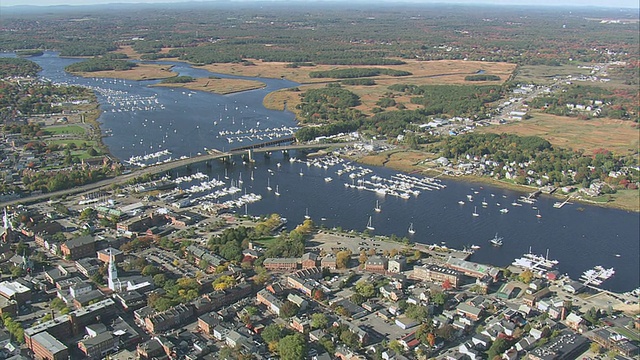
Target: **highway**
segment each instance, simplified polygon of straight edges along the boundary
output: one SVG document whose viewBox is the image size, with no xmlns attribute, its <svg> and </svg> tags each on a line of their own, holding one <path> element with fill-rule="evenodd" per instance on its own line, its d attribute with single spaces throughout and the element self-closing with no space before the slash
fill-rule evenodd
<svg viewBox="0 0 640 360">
<path fill-rule="evenodd" d="M 150 166 L 136 169 L 130 173 L 77 187 L 53 192 L 34 195 L 0 203 L 0 208 L 21 204 L 25 204 L 39 202 L 47 200 L 51 198 L 89 192 L 108 188 L 112 186 L 124 183 L 134 178 L 149 174 L 162 173 L 177 168 L 200 162 L 210 161 L 227 157 L 246 154 L 248 150 L 242 150 L 227 152 L 214 151 L 210 153 Z M 344 142 L 342 143 L 316 144 L 298 144 L 264 147 L 253 149 L 254 154 L 268 152 L 290 150 L 319 149 L 336 146 L 343 146 L 353 144 L 352 142 Z"/>
</svg>

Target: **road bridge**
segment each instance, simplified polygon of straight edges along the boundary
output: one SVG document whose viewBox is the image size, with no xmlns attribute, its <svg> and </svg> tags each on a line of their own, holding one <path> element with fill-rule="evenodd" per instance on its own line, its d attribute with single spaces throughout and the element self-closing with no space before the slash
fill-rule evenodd
<svg viewBox="0 0 640 360">
<path fill-rule="evenodd" d="M 0 203 L 0 208 L 21 204 L 40 202 L 51 198 L 83 193 L 109 188 L 113 185 L 121 184 L 140 176 L 165 172 L 177 168 L 190 165 L 195 163 L 204 162 L 245 154 L 250 150 L 254 152 L 267 152 L 291 150 L 317 149 L 326 148 L 334 146 L 338 147 L 353 144 L 353 142 L 345 142 L 341 143 L 313 144 L 295 144 L 276 146 L 259 146 L 253 149 L 237 149 L 227 152 L 216 150 L 209 150 L 208 153 L 187 158 L 179 159 L 166 163 L 148 166 L 143 168 L 138 168 L 129 173 L 92 183 L 68 189 L 53 192 L 30 196 Z M 268 145 L 273 142 L 267 142 Z"/>
</svg>

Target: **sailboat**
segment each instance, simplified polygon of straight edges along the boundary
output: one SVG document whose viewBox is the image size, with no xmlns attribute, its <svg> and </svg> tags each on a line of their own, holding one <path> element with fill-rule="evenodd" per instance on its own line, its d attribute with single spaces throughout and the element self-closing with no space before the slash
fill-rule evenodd
<svg viewBox="0 0 640 360">
<path fill-rule="evenodd" d="M 254 178 L 254 174 L 252 170 L 250 178 L 253 182 Z"/>
<path fill-rule="evenodd" d="M 272 190 L 272 187 L 270 185 L 270 180 L 268 177 L 267 181 L 268 180 L 267 186 L 267 190 L 270 191 Z"/>
<path fill-rule="evenodd" d="M 537 218 L 541 218 L 543 216 L 539 213 L 541 212 L 538 210 L 536 216 Z"/>
<path fill-rule="evenodd" d="M 381 207 L 379 206 L 379 202 L 380 201 L 376 200 L 376 205 L 374 209 L 377 212 L 381 212 Z"/>
<path fill-rule="evenodd" d="M 413 223 L 410 223 L 409 229 L 408 230 L 409 234 L 415 234 L 415 231 L 413 227 Z"/>
<path fill-rule="evenodd" d="M 495 246 L 502 246 L 503 244 L 502 239 L 503 241 L 503 237 L 499 237 L 497 233 L 496 233 L 495 237 L 489 240 L 490 243 Z"/>
<path fill-rule="evenodd" d="M 486 198 L 483 198 L 483 199 L 482 203 L 481 203 L 483 207 L 487 207 L 488 205 L 487 201 L 486 203 Z"/>
<path fill-rule="evenodd" d="M 238 182 L 239 184 L 243 184 L 242 175 L 241 176 L 242 172 L 241 174 L 240 172 Z"/>
<path fill-rule="evenodd" d="M 309 213 L 308 212 L 308 208 L 306 208 L 306 212 L 304 218 L 306 219 L 310 219 Z"/>
<path fill-rule="evenodd" d="M 228 174 L 227 168 L 226 170 L 225 168 L 225 173 L 224 177 L 225 179 L 229 179 Z"/>
<path fill-rule="evenodd" d="M 277 184 L 276 187 L 276 189 L 274 193 L 276 196 L 280 196 L 279 188 Z"/>
<path fill-rule="evenodd" d="M 368 221 L 366 228 L 366 229 L 371 230 L 375 230 L 375 229 L 372 225 L 372 218 L 370 215 Z"/>
<path fill-rule="evenodd" d="M 474 212 L 471 214 L 475 217 L 478 217 L 479 215 L 477 212 L 477 206 L 474 206 Z"/>
</svg>

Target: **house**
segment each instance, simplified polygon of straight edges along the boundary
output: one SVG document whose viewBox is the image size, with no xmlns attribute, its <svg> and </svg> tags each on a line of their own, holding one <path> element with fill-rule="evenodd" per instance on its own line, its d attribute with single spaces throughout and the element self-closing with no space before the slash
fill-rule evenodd
<svg viewBox="0 0 640 360">
<path fill-rule="evenodd" d="M 577 281 L 573 280 L 572 280 L 563 286 L 564 290 L 572 294 L 577 294 L 581 292 L 585 289 L 585 286 L 581 283 Z"/>
<path fill-rule="evenodd" d="M 301 333 L 304 333 L 309 330 L 310 326 L 309 322 L 307 320 L 303 320 L 295 316 L 291 318 L 290 325 L 292 328 Z"/>
<path fill-rule="evenodd" d="M 214 313 L 207 313 L 209 314 L 204 314 L 198 317 L 198 327 L 206 334 L 212 336 L 214 328 L 219 325 L 222 319 L 218 314 Z"/>
<path fill-rule="evenodd" d="M 461 303 L 457 306 L 456 310 L 458 314 L 474 321 L 478 321 L 482 315 L 483 311 L 482 309 L 466 303 Z"/>
<path fill-rule="evenodd" d="M 257 293 L 257 299 L 258 303 L 264 304 L 268 309 L 277 315 L 280 315 L 280 310 L 285 303 L 264 289 Z"/>
<path fill-rule="evenodd" d="M 295 304 L 299 307 L 299 309 L 303 311 L 307 308 L 308 304 L 306 300 L 299 296 L 295 294 L 290 294 L 287 296 L 287 300 Z"/>
<path fill-rule="evenodd" d="M 580 325 L 584 323 L 584 319 L 578 315 L 572 312 L 566 317 L 565 322 L 566 320 L 566 325 L 570 328 L 577 331 L 580 327 Z"/>
<path fill-rule="evenodd" d="M 75 260 L 86 257 L 90 257 L 94 255 L 96 251 L 95 248 L 96 239 L 92 236 L 81 236 L 74 239 L 68 241 L 64 243 L 59 247 L 64 257 L 71 260 Z"/>
</svg>

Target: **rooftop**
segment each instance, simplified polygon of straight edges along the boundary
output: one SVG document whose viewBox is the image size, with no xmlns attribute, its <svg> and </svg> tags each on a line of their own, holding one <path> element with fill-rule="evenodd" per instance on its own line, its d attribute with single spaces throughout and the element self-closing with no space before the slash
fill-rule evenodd
<svg viewBox="0 0 640 360">
<path fill-rule="evenodd" d="M 46 349 L 52 354 L 57 354 L 68 349 L 67 347 L 50 334 L 47 332 L 42 332 L 37 334 L 32 337 L 32 341 L 37 342 Z"/>
</svg>

